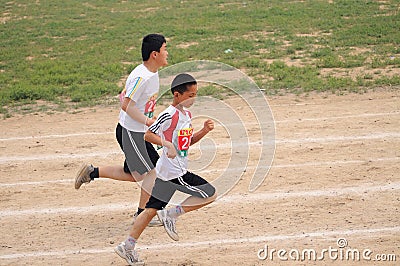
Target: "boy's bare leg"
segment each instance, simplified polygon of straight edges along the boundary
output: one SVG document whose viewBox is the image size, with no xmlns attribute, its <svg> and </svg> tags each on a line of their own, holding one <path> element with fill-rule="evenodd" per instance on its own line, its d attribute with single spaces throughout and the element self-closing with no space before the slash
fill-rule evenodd
<svg viewBox="0 0 400 266">
<path fill-rule="evenodd" d="M 145 209 L 146 204 L 148 201 L 151 195 L 152 190 L 155 182 L 156 176 L 156 171 L 154 168 L 145 175 L 141 175 L 145 177 L 143 179 L 141 191 L 139 203 L 139 208 L 144 209 Z"/>
<path fill-rule="evenodd" d="M 120 181 L 138 182 L 143 180 L 144 175 L 140 175 L 136 172 L 132 173 L 128 173 L 124 172 L 124 168 L 121 166 L 110 166 L 94 167 L 90 164 L 84 163 L 79 170 L 76 176 L 75 181 L 75 189 L 79 189 L 82 184 L 89 183 L 96 178 L 107 178 Z"/>
<path fill-rule="evenodd" d="M 156 209 L 148 208 L 147 208 L 138 216 L 130 232 L 130 236 L 137 240 L 146 227 L 150 222 L 155 215 L 156 215 Z"/>
<path fill-rule="evenodd" d="M 135 248 L 137 242 L 141 234 L 152 219 L 155 215 L 157 210 L 155 209 L 146 209 L 140 214 L 138 216 L 134 224 L 131 229 L 130 233 L 127 239 L 116 247 L 114 250 L 119 256 L 127 261 L 129 265 L 144 265 L 144 263 L 138 259 L 139 257 Z"/>
<path fill-rule="evenodd" d="M 217 193 L 214 193 L 214 195 L 208 198 L 203 198 L 191 196 L 186 199 L 179 205 L 170 208 L 157 211 L 157 215 L 162 222 L 167 233 L 173 240 L 178 241 L 179 237 L 175 226 L 176 220 L 179 216 L 185 213 L 196 210 L 209 204 L 213 202 L 217 197 Z"/>
<path fill-rule="evenodd" d="M 143 175 L 133 175 L 129 173 L 124 172 L 124 168 L 121 166 L 103 166 L 98 168 L 99 170 L 99 177 L 102 178 L 107 178 L 120 181 L 138 182 L 143 180 Z"/>
<path fill-rule="evenodd" d="M 201 198 L 193 196 L 191 196 L 184 200 L 181 204 L 182 207 L 185 213 L 196 210 L 205 206 L 211 203 L 216 200 L 217 196 L 217 193 L 214 193 L 214 195 L 210 197 L 206 198 Z"/>
</svg>

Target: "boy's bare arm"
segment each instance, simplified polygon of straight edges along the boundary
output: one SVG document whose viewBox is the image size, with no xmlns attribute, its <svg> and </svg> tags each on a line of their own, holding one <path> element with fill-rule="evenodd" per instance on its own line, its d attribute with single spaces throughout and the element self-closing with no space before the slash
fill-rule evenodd
<svg viewBox="0 0 400 266">
<path fill-rule="evenodd" d="M 144 136 L 144 139 L 149 142 L 159 146 L 163 146 L 162 142 L 161 137 L 154 133 L 149 130 L 147 130 Z"/>
<path fill-rule="evenodd" d="M 149 142 L 157 145 L 166 147 L 168 150 L 167 149 L 167 154 L 168 158 L 175 158 L 175 157 L 177 154 L 176 150 L 172 143 L 168 141 L 162 139 L 161 137 L 154 133 L 149 130 L 148 129 L 144 136 L 144 139 Z"/>
<path fill-rule="evenodd" d="M 194 132 L 191 142 L 190 146 L 196 143 L 207 134 L 212 130 L 214 129 L 214 124 L 213 120 L 209 119 L 205 121 L 204 124 L 203 128 L 195 133 Z"/>
<path fill-rule="evenodd" d="M 136 106 L 136 103 L 132 100 L 129 98 L 125 97 L 122 103 L 121 109 L 127 113 L 130 117 L 138 122 L 147 125 L 145 126 L 149 126 L 151 125 L 155 122 L 155 118 L 149 118 L 142 113 Z"/>
</svg>

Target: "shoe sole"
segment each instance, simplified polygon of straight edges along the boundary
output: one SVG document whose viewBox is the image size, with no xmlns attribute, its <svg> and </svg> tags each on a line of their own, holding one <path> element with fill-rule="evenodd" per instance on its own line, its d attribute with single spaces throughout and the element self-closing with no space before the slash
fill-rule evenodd
<svg viewBox="0 0 400 266">
<path fill-rule="evenodd" d="M 146 226 L 149 227 L 160 227 L 164 225 L 160 222 L 158 223 L 156 223 L 152 224 L 150 223 Z M 134 221 L 130 224 L 133 225 L 134 225 L 135 221 Z"/>
<path fill-rule="evenodd" d="M 174 236 L 171 236 L 165 225 L 163 221 L 163 218 L 161 213 L 164 213 L 161 210 L 159 211 L 157 211 L 157 216 L 160 221 L 161 221 L 164 228 L 168 236 L 175 241 L 178 241 L 179 240 L 179 236 L 177 235 L 175 240 Z"/>
<path fill-rule="evenodd" d="M 159 223 L 150 224 L 149 222 L 148 227 L 159 227 L 163 226 L 163 223 L 159 222 Z"/>
<path fill-rule="evenodd" d="M 118 247 L 115 247 L 114 249 L 115 253 L 121 257 L 121 258 L 126 260 L 123 253 L 120 251 Z"/>
<path fill-rule="evenodd" d="M 123 259 L 130 265 L 145 265 L 145 263 L 143 261 L 139 261 L 132 264 L 127 261 L 124 255 L 118 248 L 119 247 L 115 247 L 114 250 L 117 255 Z"/>
<path fill-rule="evenodd" d="M 148 227 L 158 227 L 163 226 L 163 224 L 160 220 L 158 216 L 157 215 L 157 220 L 155 221 L 152 220 L 155 218 L 152 219 L 148 225 Z"/>
</svg>

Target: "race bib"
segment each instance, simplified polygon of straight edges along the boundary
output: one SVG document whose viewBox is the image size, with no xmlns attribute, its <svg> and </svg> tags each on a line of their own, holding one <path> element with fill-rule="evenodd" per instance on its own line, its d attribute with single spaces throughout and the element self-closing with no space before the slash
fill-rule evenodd
<svg viewBox="0 0 400 266">
<path fill-rule="evenodd" d="M 145 106 L 145 110 L 144 113 L 148 118 L 152 118 L 154 115 L 155 108 L 156 104 L 157 94 L 155 94 L 151 96 Z"/>
<path fill-rule="evenodd" d="M 152 118 L 154 115 L 154 113 L 156 102 L 155 100 L 151 100 L 149 101 L 148 101 L 145 107 L 145 111 L 144 113 L 148 118 Z"/>
<path fill-rule="evenodd" d="M 185 128 L 187 129 L 182 129 L 178 130 L 178 154 L 182 157 L 186 157 L 188 154 L 188 150 L 190 145 L 193 132 L 193 128 Z"/>
</svg>

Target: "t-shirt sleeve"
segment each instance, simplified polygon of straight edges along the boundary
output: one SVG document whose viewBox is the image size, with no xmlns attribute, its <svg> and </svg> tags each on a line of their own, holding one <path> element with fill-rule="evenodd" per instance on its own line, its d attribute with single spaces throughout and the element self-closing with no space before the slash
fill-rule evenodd
<svg viewBox="0 0 400 266">
<path fill-rule="evenodd" d="M 136 102 L 137 102 L 141 95 L 142 95 L 144 88 L 144 79 L 141 77 L 136 77 L 128 82 L 128 84 L 126 84 L 126 92 L 125 97 L 127 97 Z"/>
<path fill-rule="evenodd" d="M 161 113 L 156 120 L 149 128 L 150 131 L 158 135 L 160 135 L 160 131 L 164 131 L 168 128 L 170 127 L 172 118 L 170 114 L 168 113 Z"/>
</svg>

